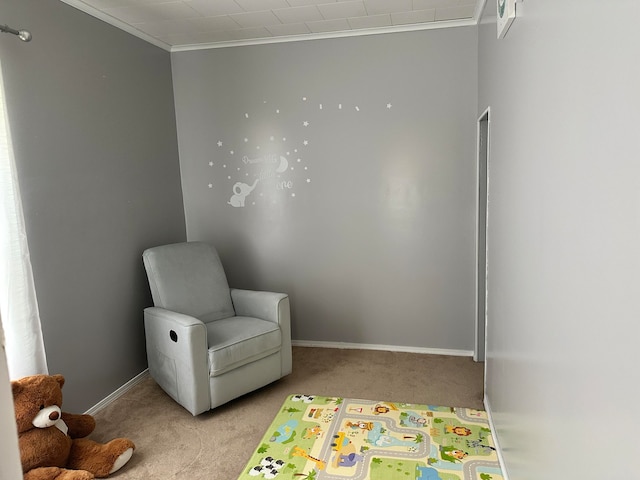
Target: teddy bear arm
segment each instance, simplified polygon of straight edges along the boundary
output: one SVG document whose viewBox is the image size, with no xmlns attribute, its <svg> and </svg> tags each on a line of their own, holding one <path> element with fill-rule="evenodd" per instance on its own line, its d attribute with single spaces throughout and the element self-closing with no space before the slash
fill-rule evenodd
<svg viewBox="0 0 640 480">
<path fill-rule="evenodd" d="M 96 423 L 93 416 L 86 414 L 74 414 L 66 412 L 62 412 L 62 419 L 66 424 L 68 428 L 68 435 L 72 438 L 82 438 L 88 436 L 95 429 Z"/>
</svg>

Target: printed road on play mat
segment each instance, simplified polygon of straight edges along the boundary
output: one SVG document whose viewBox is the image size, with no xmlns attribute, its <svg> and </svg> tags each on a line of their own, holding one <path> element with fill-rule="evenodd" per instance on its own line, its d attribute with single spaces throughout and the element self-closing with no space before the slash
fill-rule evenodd
<svg viewBox="0 0 640 480">
<path fill-rule="evenodd" d="M 503 480 L 486 414 L 483 410 L 304 395 L 290 395 L 286 400 L 238 480 L 259 479 L 348 480 Z"/>
</svg>

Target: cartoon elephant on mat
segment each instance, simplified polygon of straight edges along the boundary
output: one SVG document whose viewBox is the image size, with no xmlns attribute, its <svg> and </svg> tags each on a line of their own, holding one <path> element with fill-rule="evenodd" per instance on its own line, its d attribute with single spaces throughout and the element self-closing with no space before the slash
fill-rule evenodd
<svg viewBox="0 0 640 480">
<path fill-rule="evenodd" d="M 260 179 L 256 179 L 252 186 L 242 182 L 236 182 L 233 187 L 233 191 L 234 195 L 229 200 L 228 204 L 234 207 L 244 207 L 246 198 L 255 188 L 259 180 Z"/>
</svg>

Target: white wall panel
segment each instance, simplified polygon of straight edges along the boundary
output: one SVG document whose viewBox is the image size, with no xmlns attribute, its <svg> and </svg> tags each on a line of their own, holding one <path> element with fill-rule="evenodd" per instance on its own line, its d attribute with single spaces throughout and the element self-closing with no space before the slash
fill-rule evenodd
<svg viewBox="0 0 640 480">
<path fill-rule="evenodd" d="M 637 27 L 640 5 L 637 1 L 555 0 L 526 1 L 518 4 L 518 15 L 504 40 L 497 41 L 495 19 L 480 26 L 479 112 L 491 106 L 491 150 L 490 160 L 487 394 L 511 479 L 571 479 L 632 478 L 637 469 L 634 455 L 620 455 L 620 446 L 629 443 L 640 426 L 636 410 L 640 296 L 640 166 L 637 141 L 640 105 L 640 31 Z M 624 433 L 612 426 L 624 424 Z"/>
</svg>

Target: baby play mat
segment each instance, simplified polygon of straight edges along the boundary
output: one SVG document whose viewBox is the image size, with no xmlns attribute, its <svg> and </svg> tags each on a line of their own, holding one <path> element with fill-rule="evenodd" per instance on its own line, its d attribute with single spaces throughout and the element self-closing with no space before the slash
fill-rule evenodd
<svg viewBox="0 0 640 480">
<path fill-rule="evenodd" d="M 291 395 L 286 400 L 238 480 L 258 479 L 361 480 L 503 480 L 485 411 L 471 409 L 304 395 Z"/>
</svg>

